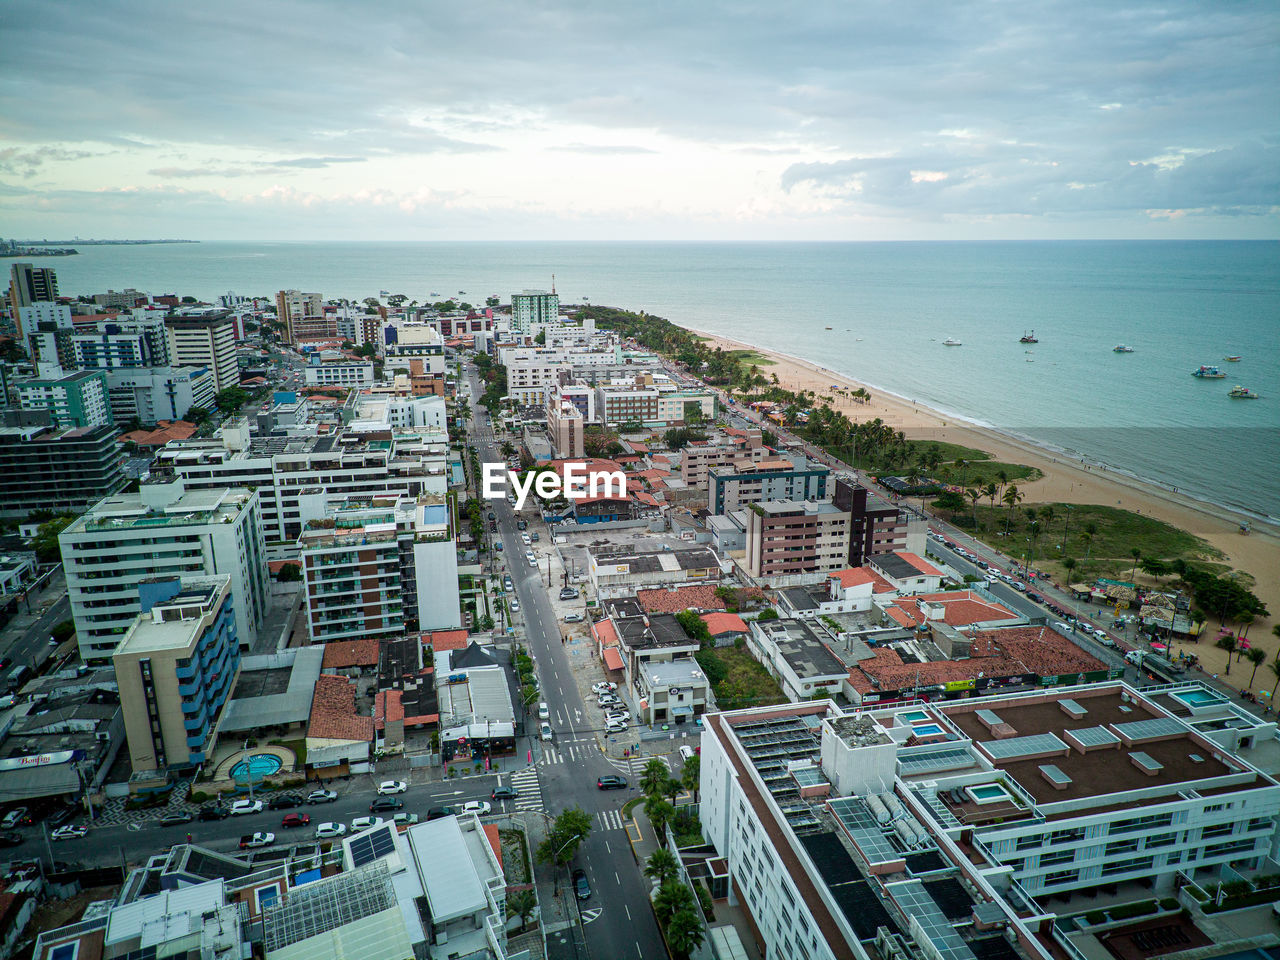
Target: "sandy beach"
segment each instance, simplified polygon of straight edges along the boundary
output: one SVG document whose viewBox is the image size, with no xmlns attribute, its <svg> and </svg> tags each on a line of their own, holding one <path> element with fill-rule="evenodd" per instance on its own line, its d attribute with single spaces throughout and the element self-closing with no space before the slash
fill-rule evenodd
<svg viewBox="0 0 1280 960">
<path fill-rule="evenodd" d="M 1272 617 L 1252 624 L 1248 638 L 1267 652 L 1269 660 L 1275 653 L 1278 643 L 1271 633 L 1272 624 L 1280 621 L 1280 530 L 1253 520 L 1249 535 L 1240 534 L 1241 516 L 1219 506 L 1202 502 L 1095 465 L 1060 457 L 1045 448 L 990 430 L 959 422 L 926 406 L 892 396 L 810 362 L 693 329 L 713 347 L 754 350 L 774 362 L 762 372 L 777 375 L 780 385 L 792 390 L 809 390 L 819 396 L 832 396 L 834 407 L 857 422 L 878 418 L 913 439 L 944 440 L 984 450 L 995 460 L 1033 465 L 1045 475 L 1037 481 L 1017 484 L 1025 496 L 1024 505 L 1052 502 L 1112 505 L 1152 516 L 1203 538 L 1226 555 L 1226 563 L 1253 577 L 1253 592 L 1265 603 Z M 1224 673 L 1226 655 L 1205 638 L 1195 649 L 1208 673 Z M 859 403 L 831 393 L 833 383 L 852 389 L 864 387 L 873 395 L 870 403 Z M 1248 681 L 1252 664 L 1236 663 L 1227 681 Z M 1270 690 L 1273 680 L 1263 665 L 1254 688 Z"/>
</svg>

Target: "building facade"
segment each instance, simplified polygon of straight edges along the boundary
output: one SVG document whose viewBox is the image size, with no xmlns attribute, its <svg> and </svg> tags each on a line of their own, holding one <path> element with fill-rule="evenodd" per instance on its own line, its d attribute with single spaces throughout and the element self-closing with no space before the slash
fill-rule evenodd
<svg viewBox="0 0 1280 960">
<path fill-rule="evenodd" d="M 21 309 L 37 303 L 49 303 L 58 300 L 58 289 L 56 273 L 52 268 L 36 267 L 30 263 L 12 263 L 10 269 L 10 279 L 8 291 L 8 310 L 9 331 L 20 343 L 25 342 L 26 330 L 22 327 Z"/>
<path fill-rule="evenodd" d="M 120 431 L 113 426 L 64 429 L 52 426 L 47 412 L 7 411 L 0 423 L 0 513 L 11 516 L 24 516 L 35 510 L 78 512 L 121 489 L 128 481 L 124 471 L 125 455 L 117 440 Z"/>
<path fill-rule="evenodd" d="M 850 566 L 862 566 L 870 556 L 908 549 L 908 516 L 895 505 L 874 494 L 859 484 L 843 479 L 836 480 L 833 502 L 841 509 L 850 512 L 851 529 L 849 544 L 848 562 Z"/>
<path fill-rule="evenodd" d="M 139 613 L 138 583 L 159 575 L 191 576 L 224 574 L 230 577 L 239 641 L 247 645 L 256 642 L 268 607 L 267 568 L 258 493 L 242 488 L 186 491 L 181 478 L 160 474 L 142 483 L 138 494 L 119 494 L 98 502 L 58 536 L 81 657 L 86 661 L 107 659 Z"/>
<path fill-rule="evenodd" d="M 821 572 L 840 569 L 846 565 L 850 525 L 849 515 L 828 501 L 802 501 L 782 500 L 751 504 L 747 510 L 746 550 L 743 564 L 748 574 L 754 578 Z"/>
<path fill-rule="evenodd" d="M 107 370 L 108 401 L 116 423 L 126 423 L 135 418 L 143 424 L 152 424 L 162 420 L 183 420 L 192 406 L 212 411 L 215 403 L 216 389 L 213 373 L 208 368 L 160 366 Z"/>
<path fill-rule="evenodd" d="M 370 385 L 374 382 L 374 365 L 372 361 L 351 361 L 345 360 L 311 363 L 305 369 L 305 379 L 308 386 L 333 386 L 354 387 Z"/>
<path fill-rule="evenodd" d="M 824 500 L 828 497 L 829 469 L 803 461 L 799 466 L 788 459 L 761 460 L 753 465 L 743 464 L 741 469 L 734 463 L 710 468 L 707 473 L 708 509 L 711 514 L 719 515 L 741 510 L 751 503 L 773 500 Z"/>
<path fill-rule="evenodd" d="M 322 328 L 326 322 L 324 314 L 323 299 L 320 293 L 306 293 L 296 290 L 280 290 L 276 297 L 277 320 L 284 325 L 283 337 L 288 344 L 295 344 L 302 340 L 311 339 L 315 328 Z"/>
<path fill-rule="evenodd" d="M 39 379 L 27 381 L 18 385 L 19 405 L 26 410 L 48 410 L 55 426 L 76 427 L 111 426 L 114 422 L 108 398 L 106 376 L 100 371 L 81 371 L 54 379 Z"/>
<path fill-rule="evenodd" d="M 556 322 L 559 314 L 559 298 L 557 294 L 539 290 L 526 289 L 520 293 L 512 295 L 512 331 L 523 336 L 530 335 L 534 324 Z"/>
<path fill-rule="evenodd" d="M 229 576 L 185 580 L 174 577 L 145 580 L 139 584 L 140 613 L 121 638 L 112 658 L 117 680 L 134 776 L 189 770 L 211 759 L 223 710 L 239 674 L 240 652 Z"/>
<path fill-rule="evenodd" d="M 216 391 L 220 391 L 239 385 L 239 368 L 236 358 L 235 335 L 235 321 L 228 311 L 216 311 L 208 316 L 170 317 L 165 320 L 170 362 L 175 366 L 205 367 L 213 372 Z"/>
</svg>

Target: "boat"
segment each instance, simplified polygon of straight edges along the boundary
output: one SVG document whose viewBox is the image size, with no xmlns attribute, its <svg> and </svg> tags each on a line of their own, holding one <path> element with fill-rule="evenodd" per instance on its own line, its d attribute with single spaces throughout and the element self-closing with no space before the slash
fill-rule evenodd
<svg viewBox="0 0 1280 960">
<path fill-rule="evenodd" d="M 1134 348 L 1123 344 L 1119 344 L 1112 348 L 1114 353 L 1130 353 L 1134 352 Z"/>
<path fill-rule="evenodd" d="M 830 326 L 827 326 L 823 329 L 827 330 L 831 330 L 834 329 Z"/>
<path fill-rule="evenodd" d="M 1217 367 L 1212 365 L 1200 365 L 1192 374 L 1193 377 L 1204 379 L 1221 379 L 1225 378 L 1225 374 L 1221 373 Z"/>
<path fill-rule="evenodd" d="M 1256 399 L 1260 396 L 1246 387 L 1237 385 L 1229 392 L 1228 396 L 1232 398 L 1251 399 Z"/>
<path fill-rule="evenodd" d="M 1241 362 L 1242 357 L 1238 355 L 1237 355 L 1223 357 L 1226 362 Z"/>
<path fill-rule="evenodd" d="M 944 346 L 961 346 L 962 342 L 957 339 L 953 338 L 949 338 L 943 341 Z"/>
<path fill-rule="evenodd" d="M 1039 342 L 1035 335 L 1034 329 L 1029 334 L 1025 332 L 1018 342 L 1034 344 Z"/>
</svg>

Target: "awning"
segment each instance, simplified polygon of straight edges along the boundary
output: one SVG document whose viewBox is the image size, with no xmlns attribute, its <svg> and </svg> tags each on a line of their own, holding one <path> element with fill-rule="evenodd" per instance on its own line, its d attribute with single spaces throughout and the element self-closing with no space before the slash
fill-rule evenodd
<svg viewBox="0 0 1280 960">
<path fill-rule="evenodd" d="M 671 713 L 672 717 L 681 717 L 679 716 L 689 717 L 693 716 L 693 708 L 690 706 L 676 706 L 671 709 Z"/>
<path fill-rule="evenodd" d="M 617 649 L 610 647 L 605 649 L 603 657 L 604 663 L 609 670 L 616 670 L 621 671 L 624 667 L 624 663 Z"/>
</svg>

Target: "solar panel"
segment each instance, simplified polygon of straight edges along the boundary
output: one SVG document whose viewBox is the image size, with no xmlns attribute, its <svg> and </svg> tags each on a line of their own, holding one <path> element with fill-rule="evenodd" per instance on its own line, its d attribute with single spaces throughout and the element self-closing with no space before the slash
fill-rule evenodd
<svg viewBox="0 0 1280 960">
<path fill-rule="evenodd" d="M 957 748 L 950 747 L 943 749 L 936 748 L 920 751 L 901 750 L 899 754 L 900 774 L 905 777 L 922 775 L 928 772 L 959 769 L 976 765 L 976 759 L 967 747 Z"/>
<path fill-rule="evenodd" d="M 1067 731 L 1067 736 L 1075 740 L 1083 746 L 1087 748 L 1119 743 L 1120 738 L 1108 728 L 1101 726 L 1075 729 Z"/>
<path fill-rule="evenodd" d="M 1152 719 L 1122 723 L 1112 725 L 1113 730 L 1123 739 L 1131 742 L 1154 739 L 1183 733 L 1186 728 L 1180 721 L 1172 718 L 1163 717 Z"/>
<path fill-rule="evenodd" d="M 391 827 L 385 825 L 353 838 L 349 841 L 353 867 L 358 868 L 390 854 L 395 851 L 395 841 Z"/>
<path fill-rule="evenodd" d="M 932 955 L 942 960 L 973 960 L 974 955 L 951 921 L 920 880 L 911 880 L 888 885 L 887 890 L 910 920 L 913 928 L 917 928 L 930 945 Z"/>
<path fill-rule="evenodd" d="M 1143 770 L 1151 773 L 1155 773 L 1164 768 L 1163 764 L 1144 752 L 1130 752 L 1129 757 Z"/>
<path fill-rule="evenodd" d="M 1050 764 L 1038 766 L 1039 771 L 1055 786 L 1064 786 L 1068 785 L 1072 782 L 1071 778 L 1055 765 Z"/>
<path fill-rule="evenodd" d="M 980 746 L 995 760 L 1009 760 L 1038 754 L 1061 753 L 1068 749 L 1067 745 L 1053 733 L 1045 733 L 999 740 L 983 741 Z"/>
<path fill-rule="evenodd" d="M 989 726 L 1001 725 L 1003 722 L 995 712 L 988 709 L 980 709 L 975 712 L 977 717 Z"/>
</svg>

